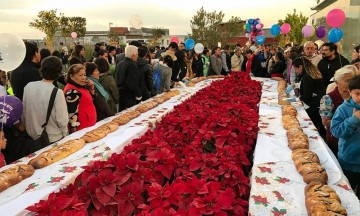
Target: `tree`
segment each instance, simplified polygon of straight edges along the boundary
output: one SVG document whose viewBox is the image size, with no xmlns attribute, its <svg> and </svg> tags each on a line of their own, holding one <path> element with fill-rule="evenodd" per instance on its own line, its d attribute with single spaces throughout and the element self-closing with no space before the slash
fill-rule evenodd
<svg viewBox="0 0 360 216">
<path fill-rule="evenodd" d="M 56 15 L 57 10 L 50 10 L 48 11 L 40 11 L 37 16 L 38 16 L 38 19 L 34 19 L 34 21 L 29 23 L 29 26 L 39 30 L 45 33 L 46 35 L 46 44 L 51 51 L 52 51 L 53 41 L 53 39 L 59 25 L 59 19 Z"/>
<path fill-rule="evenodd" d="M 191 37 L 198 43 L 202 43 L 206 47 L 216 46 L 218 42 L 225 43 L 228 38 L 240 34 L 241 30 L 240 22 L 241 18 L 232 16 L 228 22 L 222 22 L 225 15 L 221 10 L 218 14 L 216 11 L 210 12 L 206 12 L 202 6 L 191 19 L 190 24 L 192 31 Z"/>
<path fill-rule="evenodd" d="M 108 36 L 110 43 L 112 42 L 116 42 L 119 43 L 120 41 L 120 37 L 118 32 L 111 30 L 110 29 Z"/>
<path fill-rule="evenodd" d="M 286 35 L 282 35 L 281 33 L 278 37 L 277 35 L 277 40 L 279 41 L 281 46 L 283 46 L 288 43 L 292 42 L 295 44 L 301 44 L 307 39 L 303 37 L 302 32 L 302 28 L 307 24 L 308 18 L 308 17 L 302 15 L 302 13 L 298 14 L 297 15 L 296 10 L 295 8 L 292 14 L 287 14 L 286 18 L 283 20 L 278 20 L 278 24 L 281 26 L 284 23 L 289 23 L 291 26 L 291 31 Z"/>
<path fill-rule="evenodd" d="M 72 32 L 76 32 L 78 37 L 82 37 L 85 36 L 86 30 L 86 18 L 80 17 L 69 17 L 61 16 L 60 21 L 61 29 L 61 33 L 64 38 L 69 37 Z"/>
<path fill-rule="evenodd" d="M 159 45 L 158 44 L 158 41 L 161 37 L 165 35 L 165 30 L 163 28 L 157 27 L 153 27 L 152 32 L 153 37 L 151 41 L 150 40 L 150 45 L 155 46 Z"/>
</svg>

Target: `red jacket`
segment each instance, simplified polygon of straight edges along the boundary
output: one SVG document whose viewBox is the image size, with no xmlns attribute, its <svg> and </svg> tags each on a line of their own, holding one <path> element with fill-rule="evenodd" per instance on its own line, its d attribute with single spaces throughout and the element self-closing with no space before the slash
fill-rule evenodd
<svg viewBox="0 0 360 216">
<path fill-rule="evenodd" d="M 93 99 L 90 93 L 87 89 L 82 87 L 78 87 L 69 83 L 65 86 L 64 90 L 66 101 L 67 102 L 70 121 L 70 127 L 74 127 L 73 122 L 74 121 L 81 124 L 76 126 L 77 131 L 87 127 L 93 126 L 96 122 L 97 118 L 96 111 L 95 107 L 93 103 Z M 71 117 L 75 115 L 75 119 Z M 76 109 L 72 109 L 73 106 Z"/>
</svg>

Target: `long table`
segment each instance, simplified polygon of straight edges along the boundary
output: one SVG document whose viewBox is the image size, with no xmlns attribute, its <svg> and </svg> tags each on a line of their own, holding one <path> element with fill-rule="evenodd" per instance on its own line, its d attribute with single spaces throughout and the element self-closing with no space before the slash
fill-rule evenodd
<svg viewBox="0 0 360 216">
<path fill-rule="evenodd" d="M 289 149 L 285 130 L 282 126 L 281 119 L 281 106 L 278 105 L 277 81 L 266 79 L 262 79 L 263 84 L 262 95 L 259 107 L 259 113 L 260 117 L 258 125 L 260 128 L 254 153 L 254 164 L 252 169 L 251 184 L 251 192 L 249 200 L 249 215 L 255 216 L 272 215 L 306 216 L 305 200 L 304 189 L 306 185 L 301 176 L 297 171 L 291 158 L 291 150 Z M 298 112 L 297 117 L 304 132 L 309 137 L 310 149 L 317 154 L 323 167 L 325 168 L 329 178 L 328 183 L 337 193 L 341 200 L 342 204 L 347 210 L 348 215 L 356 216 L 360 215 L 360 202 L 354 194 L 335 157 L 320 136 L 300 102 L 295 102 L 294 105 Z"/>
<path fill-rule="evenodd" d="M 153 128 L 157 122 L 161 120 L 163 116 L 172 111 L 174 107 L 195 94 L 197 91 L 210 85 L 214 80 L 209 79 L 198 83 L 194 87 L 182 88 L 175 88 L 180 91 L 180 95 L 174 97 L 164 103 L 132 120 L 128 124 L 121 126 L 114 132 L 108 135 L 104 138 L 95 142 L 86 144 L 84 148 L 64 159 L 39 170 L 35 170 L 34 174 L 30 177 L 24 180 L 18 184 L 0 193 L 0 215 L 25 215 L 29 213 L 25 208 L 45 198 L 51 193 L 55 192 L 73 182 L 78 175 L 83 171 L 82 166 L 86 166 L 89 162 L 99 160 L 105 160 L 113 153 L 118 153 L 134 139 L 139 137 L 144 134 L 147 130 Z M 57 143 L 63 143 L 71 139 L 76 139 L 81 137 L 87 132 L 100 126 L 114 119 L 116 115 L 99 122 L 93 126 L 74 133 L 66 137 Z M 1 171 L 17 164 L 27 163 L 27 162 L 52 146 L 49 146 L 34 153 L 0 169 Z M 135 110 L 136 107 L 130 108 Z"/>
</svg>

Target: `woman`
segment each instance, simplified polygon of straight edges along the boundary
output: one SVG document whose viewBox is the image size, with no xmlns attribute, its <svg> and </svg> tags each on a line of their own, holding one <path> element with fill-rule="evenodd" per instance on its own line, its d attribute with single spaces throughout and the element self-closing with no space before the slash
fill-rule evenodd
<svg viewBox="0 0 360 216">
<path fill-rule="evenodd" d="M 239 72 L 241 71 L 241 67 L 243 63 L 244 59 L 244 57 L 242 55 L 242 51 L 240 47 L 237 47 L 235 50 L 235 51 L 232 57 L 231 58 L 231 67 L 232 65 L 231 71 Z"/>
<path fill-rule="evenodd" d="M 26 128 L 28 135 L 34 140 L 40 139 L 43 129 L 42 125 L 45 123 L 47 111 L 49 104 L 50 96 L 54 88 L 53 81 L 57 79 L 62 72 L 62 64 L 60 59 L 54 56 L 44 58 L 41 64 L 40 73 L 42 79 L 41 81 L 31 82 L 26 85 L 24 89 L 23 102 L 24 109 L 23 113 L 23 122 Z M 68 134 L 67 123 L 68 125 L 68 117 L 66 101 L 62 91 L 58 89 L 55 100 L 46 129 L 50 143 L 58 141 Z"/>
<path fill-rule="evenodd" d="M 203 53 L 201 58 L 203 63 L 203 76 L 206 76 L 204 77 L 208 76 L 208 74 L 210 67 L 210 56 L 211 54 L 209 50 L 208 49 L 204 49 Z"/>
<path fill-rule="evenodd" d="M 307 105 L 308 107 L 306 111 L 312 121 L 322 137 L 325 137 L 325 130 L 322 124 L 321 118 L 319 114 L 319 108 L 320 100 L 325 93 L 325 86 L 324 81 L 322 75 L 318 69 L 313 65 L 309 59 L 304 56 L 296 58 L 293 62 L 293 66 L 296 74 L 301 77 L 300 90 L 300 99 L 303 103 Z"/>
<path fill-rule="evenodd" d="M 338 106 L 340 106 L 345 100 L 349 100 L 350 96 L 348 86 L 349 80 L 354 76 L 359 74 L 358 69 L 353 65 L 347 65 L 342 68 L 338 69 L 335 73 L 334 77 L 336 86 L 334 90 L 323 96 L 320 102 L 320 115 L 322 118 L 322 122 L 326 129 L 326 142 L 327 144 L 337 158 L 338 146 L 338 139 L 333 136 L 330 131 L 330 126 L 331 120 Z"/>
<path fill-rule="evenodd" d="M 87 62 L 86 64 L 85 62 L 86 74 L 86 78 L 94 83 L 96 96 L 93 100 L 93 103 L 96 109 L 97 119 L 97 121 L 100 121 L 115 114 L 114 112 L 111 112 L 107 103 L 110 97 L 109 95 L 100 83 L 99 80 L 100 73 L 99 72 L 96 64 L 91 62 Z"/>
<path fill-rule="evenodd" d="M 262 77 L 266 76 L 264 75 L 262 70 L 261 63 L 257 55 L 255 55 L 251 49 L 247 49 L 245 52 L 246 56 L 244 59 L 242 66 L 242 71 L 246 71 L 246 73 L 251 74 L 256 77 Z"/>
<path fill-rule="evenodd" d="M 87 127 L 93 126 L 96 122 L 97 118 L 96 111 L 93 100 L 96 96 L 94 84 L 91 80 L 86 80 L 86 73 L 84 65 L 80 64 L 74 64 L 69 67 L 66 78 L 67 84 L 64 89 L 66 100 L 69 118 L 69 129 L 70 133 L 80 130 Z"/>
<path fill-rule="evenodd" d="M 117 110 L 117 106 L 119 103 L 119 91 L 116 85 L 115 79 L 110 74 L 110 67 L 107 61 L 101 58 L 97 58 L 94 63 L 96 64 L 100 73 L 99 81 L 100 83 L 109 95 L 110 96 L 108 101 L 107 102 L 111 112 L 116 114 Z"/>
<path fill-rule="evenodd" d="M 276 52 L 274 60 L 275 60 L 274 64 L 272 65 L 270 69 L 270 73 L 271 77 L 279 77 L 284 78 L 283 72 L 285 71 L 286 67 L 286 62 L 285 58 L 281 52 Z"/>
<path fill-rule="evenodd" d="M 210 58 L 210 67 L 208 75 L 220 75 L 222 70 L 222 61 L 220 56 L 221 54 L 221 48 L 219 47 L 215 47 L 212 52 L 213 53 Z"/>
<path fill-rule="evenodd" d="M 193 51 L 192 65 L 191 66 L 194 77 L 202 77 L 203 75 L 203 69 L 204 67 L 201 56 L 201 53 L 195 53 L 195 51 Z"/>
<path fill-rule="evenodd" d="M 355 47 L 352 54 L 352 59 L 351 64 L 355 65 L 359 70 L 360 68 L 360 45 L 359 45 Z"/>
<path fill-rule="evenodd" d="M 86 62 L 85 55 L 85 50 L 84 46 L 77 44 L 79 45 L 76 45 L 73 52 L 72 53 L 69 61 L 70 65 L 77 64 L 84 64 Z"/>
<path fill-rule="evenodd" d="M 171 69 L 173 66 L 174 62 L 171 56 L 170 55 L 166 55 L 163 59 L 163 61 L 161 61 L 155 64 L 153 68 L 153 73 L 155 73 L 158 71 L 160 71 L 161 82 L 160 83 L 160 88 L 158 89 L 156 89 L 156 93 L 159 94 L 163 93 L 164 91 L 166 92 L 170 91 L 171 79 L 172 70 Z"/>
<path fill-rule="evenodd" d="M 182 80 L 186 75 L 187 71 L 185 60 L 185 54 L 183 51 L 179 50 L 178 49 L 175 53 L 176 60 L 172 68 L 172 75 L 171 79 L 174 83 L 175 84 Z M 172 56 L 173 60 L 175 59 Z M 167 55 L 162 55 L 165 56 Z"/>
</svg>

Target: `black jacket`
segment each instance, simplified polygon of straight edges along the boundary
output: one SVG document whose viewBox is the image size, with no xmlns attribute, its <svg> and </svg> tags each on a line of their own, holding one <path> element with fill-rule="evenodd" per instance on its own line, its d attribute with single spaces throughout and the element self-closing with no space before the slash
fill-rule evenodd
<svg viewBox="0 0 360 216">
<path fill-rule="evenodd" d="M 283 74 L 284 70 L 286 69 L 286 65 L 284 61 L 280 60 L 276 62 L 275 63 L 271 68 L 270 70 L 270 74 Z"/>
<path fill-rule="evenodd" d="M 301 76 L 300 93 L 300 100 L 302 101 L 309 106 L 309 107 L 314 109 L 320 106 L 320 100 L 325 93 L 326 88 L 324 84 L 324 80 L 322 79 L 314 79 L 309 75 L 307 73 L 303 73 Z"/>
<path fill-rule="evenodd" d="M 103 96 L 100 93 L 96 87 L 95 88 L 96 95 L 93 99 L 93 103 L 96 109 L 97 119 L 97 121 L 100 121 L 104 119 L 113 115 L 115 114 L 111 112 L 109 107 Z"/>
<path fill-rule="evenodd" d="M 137 63 L 139 70 L 139 82 L 142 93 L 142 101 L 146 100 L 150 98 L 152 94 L 155 94 L 155 92 L 153 92 L 153 84 L 152 71 L 148 62 L 144 59 L 139 57 L 137 61 Z"/>
<path fill-rule="evenodd" d="M 11 85 L 15 96 L 19 98 L 22 102 L 24 87 L 30 82 L 37 81 L 41 80 L 41 79 L 39 71 L 39 65 L 36 63 L 32 61 L 27 60 L 23 60 L 25 61 L 17 68 L 11 72 Z"/>
<path fill-rule="evenodd" d="M 330 83 L 330 79 L 334 76 L 335 71 L 341 68 L 346 65 L 349 65 L 350 63 L 346 58 L 339 54 L 336 54 L 335 58 L 333 60 L 325 59 L 320 60 L 317 66 L 320 71 L 322 75 L 326 86 Z"/>
<path fill-rule="evenodd" d="M 256 77 L 265 77 L 265 74 L 264 74 L 262 69 L 260 60 L 259 59 L 255 54 L 252 60 L 251 67 L 251 73 Z M 247 58 L 245 55 L 244 60 L 242 66 L 242 71 L 246 71 L 246 68 Z"/>
<path fill-rule="evenodd" d="M 115 73 L 116 84 L 119 90 L 120 98 L 123 95 L 134 98 L 136 97 L 140 97 L 142 96 L 142 92 L 139 83 L 139 69 L 137 65 L 133 60 L 129 58 L 125 58 L 124 61 L 120 62 L 116 67 L 116 75 Z"/>
</svg>

